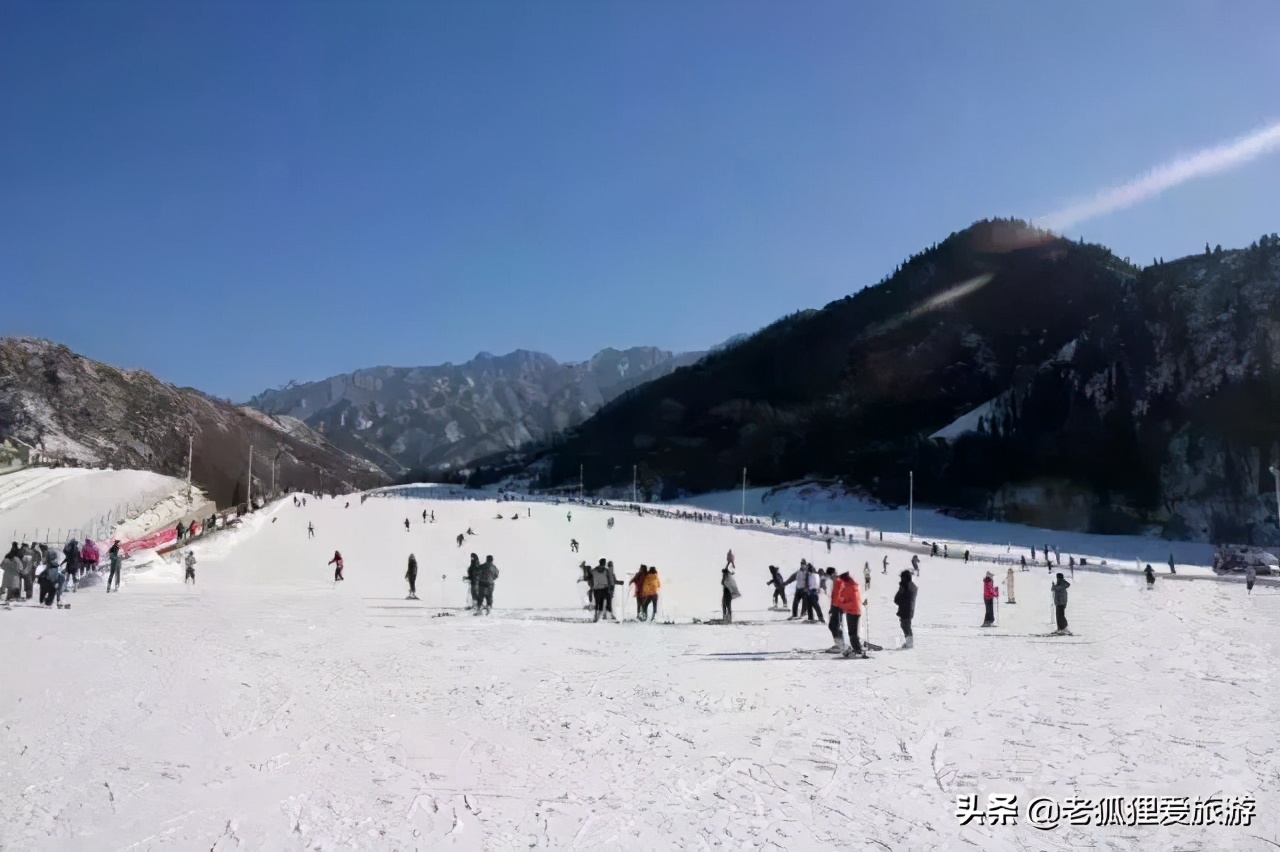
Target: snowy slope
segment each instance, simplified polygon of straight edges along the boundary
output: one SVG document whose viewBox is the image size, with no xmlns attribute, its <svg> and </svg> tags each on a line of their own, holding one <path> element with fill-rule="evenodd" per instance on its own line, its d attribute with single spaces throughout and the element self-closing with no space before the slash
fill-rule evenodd
<svg viewBox="0 0 1280 852">
<path fill-rule="evenodd" d="M 46 540 L 60 541 L 74 533 L 82 537 L 89 535 L 106 535 L 114 523 L 146 509 L 179 490 L 185 492 L 185 481 L 145 471 L 34 467 L 0 477 L 0 534 L 4 541 Z"/>
<path fill-rule="evenodd" d="M 1204 543 L 1164 540 L 1152 537 L 1099 535 L 1051 530 L 1005 522 L 962 520 L 916 505 L 913 524 L 915 541 L 934 541 L 971 546 L 974 551 L 1002 555 L 1011 544 L 1012 556 L 1029 555 L 1031 545 L 1039 551 L 1045 544 L 1059 548 L 1064 564 L 1070 555 L 1092 557 L 1090 562 L 1106 559 L 1130 566 L 1136 558 L 1159 566 L 1172 554 L 1177 564 L 1210 565 L 1215 547 Z M 909 514 L 906 507 L 893 509 L 838 492 L 823 485 L 811 484 L 774 489 L 756 488 L 746 490 L 746 514 L 769 519 L 775 512 L 788 521 L 840 526 L 860 536 L 869 528 L 876 539 L 882 530 L 886 541 L 908 542 Z M 679 506 L 735 514 L 742 512 L 742 491 L 728 491 L 697 495 L 666 504 L 670 509 Z"/>
<path fill-rule="evenodd" d="M 56 664 L 40 653 L 9 657 L 0 710 L 12 748 L 0 752 L 0 847 L 31 850 L 166 849 L 376 850 L 659 849 L 1263 849 L 1280 839 L 1280 754 L 1265 726 L 1280 686 L 1267 637 L 1280 629 L 1277 587 L 1261 585 L 1249 599 L 1239 583 L 1161 580 L 1150 593 L 1128 576 L 1077 572 L 1068 613 L 1076 637 L 1040 640 L 1050 614 L 1045 570 L 1017 574 L 1017 605 L 1001 607 L 999 628 L 980 631 L 982 566 L 924 558 L 913 651 L 881 653 L 866 661 L 771 659 L 768 652 L 830 645 L 827 630 L 768 611 L 767 564 L 793 569 L 801 557 L 841 567 L 875 566 L 866 619 L 872 640 L 892 648 L 899 637 L 890 602 L 905 552 L 857 544 L 835 548 L 793 537 L 576 507 L 373 498 L 361 505 L 358 497 L 275 505 L 197 546 L 199 585 L 183 587 L 176 565 L 129 575 L 119 596 L 88 589 L 64 612 L 22 607 L 0 614 L 0 645 L 55 648 Z M 1258 814 L 1251 827 L 960 827 L 955 817 L 957 794 L 1002 793 L 1030 797 L 1255 794 Z M 664 610 L 678 624 L 587 624 L 575 564 L 612 557 L 623 575 L 642 561 L 660 566 Z M 470 551 L 493 554 L 501 570 L 492 617 L 460 613 L 463 566 Z M 689 624 L 719 610 L 718 571 L 730 546 L 738 558 L 740 624 L 727 627 Z M 404 564 L 410 550 L 418 556 L 420 602 L 405 601 Z M 348 579 L 335 587 L 326 560 L 341 549 Z M 452 539 L 469 526 L 477 533 L 460 550 Z"/>
</svg>

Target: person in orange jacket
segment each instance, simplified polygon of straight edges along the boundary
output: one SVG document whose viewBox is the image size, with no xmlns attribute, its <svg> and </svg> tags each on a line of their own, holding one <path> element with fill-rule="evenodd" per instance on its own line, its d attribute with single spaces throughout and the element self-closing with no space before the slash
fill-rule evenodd
<svg viewBox="0 0 1280 852">
<path fill-rule="evenodd" d="M 983 596 L 985 607 L 985 617 L 982 627 L 989 627 L 994 626 L 995 621 L 994 610 L 994 604 L 999 595 L 999 590 L 994 581 L 994 577 L 991 572 L 987 572 L 984 578 L 983 585 Z"/>
<path fill-rule="evenodd" d="M 858 582 L 846 571 L 836 577 L 832 592 L 829 627 L 835 642 L 831 652 L 844 652 L 846 656 L 866 657 L 857 632 L 863 603 Z M 842 615 L 849 639 L 849 647 L 845 648 L 841 635 L 841 625 Z"/>
<path fill-rule="evenodd" d="M 649 566 L 648 571 L 643 580 L 641 588 L 643 618 L 652 621 L 656 620 L 658 597 L 661 584 L 656 566 Z"/>
</svg>

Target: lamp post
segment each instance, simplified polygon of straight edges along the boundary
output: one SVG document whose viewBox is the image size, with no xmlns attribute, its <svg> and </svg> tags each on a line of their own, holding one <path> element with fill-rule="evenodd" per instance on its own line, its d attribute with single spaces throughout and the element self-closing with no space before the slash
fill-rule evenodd
<svg viewBox="0 0 1280 852">
<path fill-rule="evenodd" d="M 1273 465 L 1268 468 L 1273 476 L 1277 506 L 1277 521 L 1279 527 L 1280 525 L 1280 466 Z"/>
<path fill-rule="evenodd" d="M 909 541 L 914 542 L 913 523 L 913 503 L 914 481 L 914 472 L 910 470 L 909 475 Z"/>
<path fill-rule="evenodd" d="M 633 464 L 633 504 L 638 502 L 638 493 L 637 489 L 638 483 L 638 466 Z"/>
</svg>

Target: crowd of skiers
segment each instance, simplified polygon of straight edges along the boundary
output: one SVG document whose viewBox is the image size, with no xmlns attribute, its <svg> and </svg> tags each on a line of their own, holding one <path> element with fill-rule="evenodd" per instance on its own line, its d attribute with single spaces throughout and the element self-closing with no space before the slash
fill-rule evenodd
<svg viewBox="0 0 1280 852">
<path fill-rule="evenodd" d="M 37 603 L 48 607 L 63 606 L 62 596 L 66 591 L 77 592 L 80 579 L 85 573 L 98 571 L 100 556 L 97 546 L 87 537 L 82 544 L 72 538 L 60 551 L 45 544 L 13 543 L 0 564 L 0 602 L 9 607 L 13 601 L 32 599 L 38 589 Z M 110 592 L 113 579 L 118 591 L 120 562 L 119 543 L 114 541 L 108 552 L 109 575 L 107 588 Z"/>
</svg>

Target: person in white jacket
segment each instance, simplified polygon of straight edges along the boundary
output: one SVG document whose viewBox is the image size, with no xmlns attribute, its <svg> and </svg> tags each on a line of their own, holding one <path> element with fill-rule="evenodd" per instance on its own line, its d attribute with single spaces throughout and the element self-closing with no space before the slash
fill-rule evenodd
<svg viewBox="0 0 1280 852">
<path fill-rule="evenodd" d="M 1007 604 L 1016 604 L 1015 589 L 1015 576 L 1013 568 L 1011 567 L 1007 570 L 1006 579 L 1006 584 Z"/>
<path fill-rule="evenodd" d="M 806 582 L 807 596 L 808 620 L 811 622 L 815 621 L 825 624 L 819 599 L 819 593 L 825 584 L 826 576 L 811 566 L 805 578 Z"/>
<path fill-rule="evenodd" d="M 195 585 L 195 566 L 197 561 L 193 551 L 188 550 L 186 554 L 184 562 L 185 567 L 184 586 L 188 581 Z"/>
</svg>

